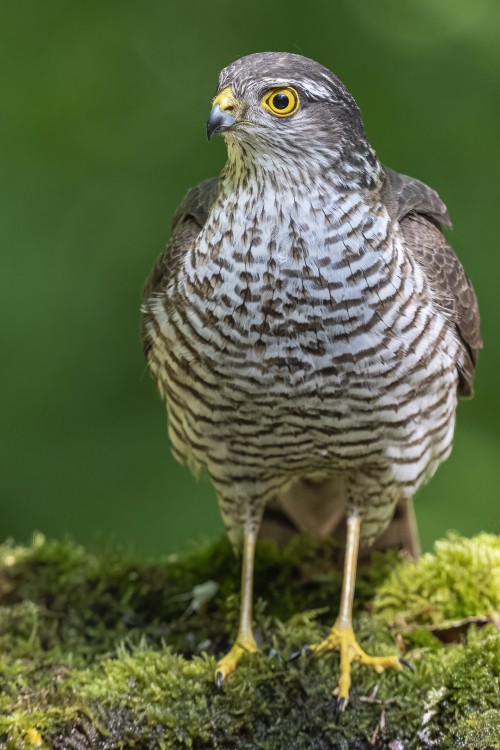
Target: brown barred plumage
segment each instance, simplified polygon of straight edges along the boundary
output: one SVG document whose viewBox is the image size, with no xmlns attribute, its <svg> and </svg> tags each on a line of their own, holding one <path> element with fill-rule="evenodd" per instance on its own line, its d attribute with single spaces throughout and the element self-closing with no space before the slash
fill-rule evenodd
<svg viewBox="0 0 500 750">
<path fill-rule="evenodd" d="M 207 468 L 218 494 L 222 514 L 233 541 L 245 534 L 244 601 L 239 641 L 251 649 L 248 589 L 254 539 L 267 503 L 275 516 L 284 513 L 292 527 L 320 534 L 333 533 L 347 517 L 349 555 L 357 555 L 357 538 L 367 548 L 383 535 L 400 503 L 400 518 L 411 518 L 410 499 L 451 451 L 457 395 L 471 396 L 477 352 L 481 345 L 476 297 L 460 263 L 440 229 L 450 221 L 438 194 L 420 182 L 382 167 L 366 138 L 357 106 L 345 87 L 325 68 L 296 54 L 262 53 L 242 59 L 222 71 L 208 129 L 223 131 L 229 158 L 220 178 L 204 181 L 189 192 L 174 218 L 171 242 L 156 264 L 144 293 L 143 342 L 150 369 L 167 404 L 173 454 L 195 472 Z M 261 102 L 276 92 L 295 91 L 301 106 L 289 117 L 271 114 Z M 331 630 L 330 645 L 345 631 L 350 593 L 347 588 L 336 629 Z M 234 651 L 219 664 L 222 678 L 233 668 L 240 655 Z M 406 546 L 415 549 L 415 542 L 406 531 Z M 348 691 L 341 679 L 340 696 L 347 699 Z M 352 658 L 362 659 L 351 644 Z"/>
</svg>

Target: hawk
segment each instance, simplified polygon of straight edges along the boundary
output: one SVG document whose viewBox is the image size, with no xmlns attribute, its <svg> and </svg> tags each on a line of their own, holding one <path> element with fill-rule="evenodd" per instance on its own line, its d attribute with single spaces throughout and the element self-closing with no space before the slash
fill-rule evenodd
<svg viewBox="0 0 500 750">
<path fill-rule="evenodd" d="M 206 469 L 216 490 L 223 519 L 233 544 L 243 546 L 240 625 L 234 646 L 217 664 L 216 679 L 219 684 L 234 670 L 242 655 L 257 651 L 252 629 L 252 585 L 255 544 L 266 504 L 278 505 L 300 524 L 307 517 L 313 530 L 333 532 L 343 518 L 346 537 L 343 583 L 338 618 L 324 641 L 309 647 L 316 656 L 332 650 L 340 651 L 339 710 L 348 705 L 351 661 L 359 661 L 380 671 L 403 664 L 397 656 L 370 656 L 359 647 L 352 628 L 352 606 L 359 549 L 369 548 L 387 530 L 398 504 L 404 506 L 450 454 L 458 396 L 471 397 L 477 353 L 481 345 L 477 300 L 460 262 L 441 230 L 450 224 L 446 208 L 436 192 L 419 181 L 383 167 L 367 139 L 357 105 L 345 86 L 326 67 L 297 54 L 269 52 L 245 56 L 222 70 L 207 125 L 208 137 L 221 132 L 229 155 L 220 177 L 204 181 L 189 191 L 174 218 L 170 243 L 158 260 L 144 290 L 143 343 L 149 367 L 167 407 L 170 440 L 174 456 L 196 473 Z"/>
</svg>

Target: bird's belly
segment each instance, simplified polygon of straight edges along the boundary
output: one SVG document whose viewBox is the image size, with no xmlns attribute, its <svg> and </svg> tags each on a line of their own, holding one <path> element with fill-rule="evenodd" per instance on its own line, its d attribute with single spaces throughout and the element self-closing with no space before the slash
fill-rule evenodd
<svg viewBox="0 0 500 750">
<path fill-rule="evenodd" d="M 254 258 L 251 272 L 245 259 L 233 262 L 226 274 L 219 258 L 206 258 L 157 304 L 158 345 L 152 368 L 167 399 L 170 419 L 170 435 L 175 455 L 196 469 L 205 466 L 220 475 L 223 466 L 240 466 L 257 475 L 298 475 L 323 471 L 347 471 L 366 464 L 391 465 L 395 475 L 414 489 L 432 469 L 435 455 L 444 457 L 450 446 L 456 400 L 456 345 L 443 315 L 434 308 L 417 269 L 411 266 L 397 240 L 383 263 L 381 252 L 360 254 L 345 264 L 342 258 L 328 269 L 316 250 L 314 263 L 300 259 L 270 266 L 268 257 Z"/>
<path fill-rule="evenodd" d="M 323 472 L 350 472 L 364 466 L 392 467 L 393 474 L 413 494 L 449 452 L 454 422 L 456 379 L 451 340 L 442 342 L 435 357 L 431 337 L 420 346 L 392 331 L 383 347 L 375 336 L 341 337 L 338 347 L 331 328 L 315 326 L 314 331 L 290 321 L 286 322 L 293 336 L 275 327 L 260 335 L 261 346 L 246 344 L 240 327 L 238 338 L 215 342 L 205 329 L 203 339 L 187 341 L 174 335 L 168 347 L 163 349 L 165 359 L 161 377 L 169 408 L 171 439 L 176 456 L 196 469 L 207 467 L 219 475 L 222 467 L 238 467 L 257 476 L 300 476 Z M 215 325 L 210 332 L 213 337 L 220 335 Z"/>
</svg>

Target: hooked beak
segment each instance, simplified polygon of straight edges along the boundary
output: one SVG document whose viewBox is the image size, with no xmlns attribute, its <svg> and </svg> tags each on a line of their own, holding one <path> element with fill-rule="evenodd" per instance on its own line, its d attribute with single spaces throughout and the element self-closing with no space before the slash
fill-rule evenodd
<svg viewBox="0 0 500 750">
<path fill-rule="evenodd" d="M 228 86 L 221 91 L 215 98 L 212 103 L 212 109 L 207 124 L 207 136 L 209 141 L 214 133 L 221 133 L 226 131 L 237 122 L 237 118 L 232 113 L 238 113 L 241 109 L 238 101 L 235 97 L 231 88 Z"/>
<path fill-rule="evenodd" d="M 207 137 L 209 141 L 214 133 L 222 133 L 236 123 L 236 118 L 228 113 L 222 110 L 219 103 L 216 103 L 212 108 L 207 123 Z"/>
</svg>

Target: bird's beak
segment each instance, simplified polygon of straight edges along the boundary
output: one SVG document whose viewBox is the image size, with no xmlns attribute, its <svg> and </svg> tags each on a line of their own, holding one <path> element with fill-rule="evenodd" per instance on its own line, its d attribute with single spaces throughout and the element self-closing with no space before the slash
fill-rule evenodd
<svg viewBox="0 0 500 750">
<path fill-rule="evenodd" d="M 232 113 L 235 109 L 237 102 L 230 88 L 231 87 L 227 87 L 214 99 L 212 108 L 207 123 L 207 136 L 209 141 L 214 133 L 222 133 L 236 123 L 237 119 Z"/>
<path fill-rule="evenodd" d="M 228 113 L 222 110 L 219 103 L 212 107 L 207 123 L 207 136 L 209 141 L 214 133 L 221 133 L 225 131 L 236 122 L 236 118 Z"/>
</svg>

